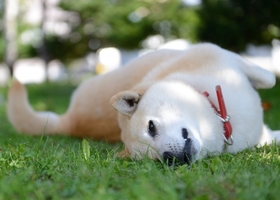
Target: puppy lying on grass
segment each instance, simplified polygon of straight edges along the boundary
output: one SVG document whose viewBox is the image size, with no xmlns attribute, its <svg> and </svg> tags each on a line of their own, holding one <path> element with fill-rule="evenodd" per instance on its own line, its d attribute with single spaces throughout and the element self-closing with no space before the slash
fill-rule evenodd
<svg viewBox="0 0 280 200">
<path fill-rule="evenodd" d="M 69 108 L 66 113 L 60 116 L 50 112 L 36 112 L 29 105 L 25 88 L 18 81 L 14 81 L 9 91 L 7 110 L 8 117 L 13 126 L 20 132 L 36 135 L 41 134 L 64 134 L 81 137 L 90 137 L 96 140 L 106 140 L 110 142 L 122 140 L 126 148 L 118 155 L 141 159 L 145 154 L 154 159 L 166 160 L 169 164 L 175 159 L 182 163 L 190 163 L 198 159 L 205 157 L 208 153 L 217 154 L 224 152 L 234 153 L 257 145 L 270 144 L 273 140 L 280 141 L 280 131 L 271 131 L 263 123 L 263 113 L 260 97 L 254 88 L 272 88 L 276 82 L 273 74 L 266 70 L 246 61 L 236 54 L 225 50 L 213 44 L 206 43 L 194 45 L 185 51 L 169 50 L 160 50 L 136 59 L 125 66 L 105 75 L 94 77 L 82 83 L 73 94 Z"/>
</svg>

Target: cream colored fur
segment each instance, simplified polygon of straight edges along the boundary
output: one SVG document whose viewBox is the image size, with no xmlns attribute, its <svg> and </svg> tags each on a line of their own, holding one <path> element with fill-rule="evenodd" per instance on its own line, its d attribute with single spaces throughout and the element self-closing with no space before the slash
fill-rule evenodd
<svg viewBox="0 0 280 200">
<path fill-rule="evenodd" d="M 80 85 L 72 96 L 70 106 L 67 112 L 60 116 L 53 113 L 43 113 L 35 112 L 29 105 L 25 88 L 16 80 L 9 90 L 7 111 L 9 120 L 19 132 L 24 132 L 30 134 L 59 134 L 63 133 L 81 137 L 91 137 L 95 139 L 105 139 L 109 141 L 117 141 L 121 138 L 125 145 L 125 150 L 119 155 L 140 158 L 145 154 L 154 159 L 161 159 L 165 152 L 172 152 L 176 155 L 184 151 L 189 152 L 192 161 L 203 157 L 209 153 L 220 153 L 225 150 L 233 153 L 258 144 L 271 143 L 273 139 L 279 141 L 279 132 L 270 130 L 264 126 L 260 98 L 254 88 L 271 88 L 275 83 L 275 78 L 273 74 L 244 60 L 238 55 L 222 49 L 212 44 L 200 44 L 191 46 L 187 51 L 160 50 L 136 59 L 127 65 L 108 74 L 91 78 Z M 221 85 L 228 113 L 231 117 L 231 122 L 233 129 L 234 144 L 225 148 L 222 123 L 217 117 L 207 98 L 200 93 L 206 91 L 210 94 L 209 99 L 216 105 L 215 85 Z M 112 106 L 119 112 L 118 117 L 116 112 L 109 104 L 110 98 Z M 187 130 L 187 139 L 181 135 Z M 154 134 L 150 131 L 154 126 L 156 130 Z"/>
<path fill-rule="evenodd" d="M 16 79 L 13 83 L 8 92 L 7 114 L 9 120 L 16 130 L 23 133 L 36 135 L 44 133 L 45 134 L 67 134 L 79 137 L 90 137 L 97 140 L 104 139 L 111 142 L 120 140 L 120 131 L 117 120 L 117 114 L 114 109 L 110 105 L 110 98 L 117 93 L 130 88 L 140 81 L 153 67 L 177 55 L 177 51 L 171 51 L 164 50 L 155 52 L 142 57 L 137 60 L 131 62 L 127 65 L 107 74 L 90 78 L 90 79 L 82 83 L 73 94 L 71 100 L 70 105 L 66 113 L 60 116 L 54 113 L 48 112 L 36 112 L 29 105 L 25 88 Z"/>
</svg>

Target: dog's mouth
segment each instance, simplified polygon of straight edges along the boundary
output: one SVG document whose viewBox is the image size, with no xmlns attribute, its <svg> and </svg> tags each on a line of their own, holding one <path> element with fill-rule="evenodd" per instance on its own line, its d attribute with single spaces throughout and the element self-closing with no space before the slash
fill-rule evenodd
<svg viewBox="0 0 280 200">
<path fill-rule="evenodd" d="M 194 152 L 192 152 L 192 141 L 189 137 L 188 139 L 186 139 L 185 145 L 181 153 L 175 153 L 168 151 L 164 152 L 163 154 L 163 158 L 164 162 L 168 164 L 170 166 L 174 166 L 183 165 L 185 164 L 190 165 L 192 161 L 192 156 Z"/>
<path fill-rule="evenodd" d="M 170 166 L 177 166 L 186 164 L 189 165 L 191 164 L 191 155 L 189 154 L 175 154 L 171 152 L 164 152 L 163 154 L 163 158 L 164 162 L 165 162 Z"/>
</svg>

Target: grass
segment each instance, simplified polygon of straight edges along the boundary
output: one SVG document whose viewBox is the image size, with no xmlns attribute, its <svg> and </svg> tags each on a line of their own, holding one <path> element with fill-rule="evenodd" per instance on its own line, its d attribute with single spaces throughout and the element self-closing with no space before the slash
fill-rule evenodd
<svg viewBox="0 0 280 200">
<path fill-rule="evenodd" d="M 45 199 L 49 200 L 60 199 L 163 199 L 194 199 L 198 200 L 217 199 L 279 199 L 280 193 L 280 146 L 275 144 L 268 146 L 246 150 L 235 155 L 228 154 L 204 159 L 192 164 L 189 168 L 182 166 L 175 168 L 169 167 L 158 162 L 146 159 L 140 161 L 130 160 L 121 160 L 116 157 L 116 152 L 122 148 L 122 143 L 110 144 L 89 140 L 83 140 L 62 136 L 30 136 L 17 134 L 8 122 L 5 115 L 5 108 L 6 88 L 0 88 L 0 199 Z M 32 85 L 28 86 L 31 103 L 38 110 L 52 110 L 62 114 L 68 106 L 70 94 L 74 90 L 74 86 L 54 84 L 56 85 Z M 270 109 L 265 112 L 265 122 L 274 129 L 280 129 L 280 81 L 274 89 L 260 91 L 261 96 Z"/>
</svg>

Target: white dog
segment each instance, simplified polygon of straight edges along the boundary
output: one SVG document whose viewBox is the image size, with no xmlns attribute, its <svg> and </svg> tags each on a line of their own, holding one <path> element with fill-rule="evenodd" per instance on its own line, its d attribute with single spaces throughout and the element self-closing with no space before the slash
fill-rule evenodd
<svg viewBox="0 0 280 200">
<path fill-rule="evenodd" d="M 26 93 L 23 86 L 16 80 L 10 89 L 8 99 L 8 118 L 18 131 L 32 134 L 49 133 L 64 133 L 76 136 L 90 136 L 95 139 L 106 139 L 110 141 L 118 140 L 120 131 L 117 126 L 117 114 L 109 107 L 109 101 L 111 97 L 111 103 L 118 112 L 118 123 L 121 130 L 121 138 L 125 145 L 125 150 L 121 152 L 119 156 L 128 156 L 139 159 L 146 155 L 153 159 L 158 159 L 166 161 L 170 164 L 175 158 L 181 163 L 189 163 L 204 157 L 209 153 L 214 154 L 225 152 L 234 153 L 257 145 L 270 144 L 273 140 L 280 141 L 280 131 L 270 131 L 263 123 L 263 113 L 260 97 L 254 88 L 272 88 L 275 83 L 275 76 L 271 73 L 246 61 L 236 54 L 230 52 L 208 43 L 195 45 L 185 51 L 167 50 L 161 50 L 136 59 L 127 66 L 105 75 L 93 78 L 85 82 L 77 89 L 72 98 L 71 104 L 67 112 L 61 116 L 51 113 L 39 113 L 32 110 L 28 103 Z"/>
</svg>

